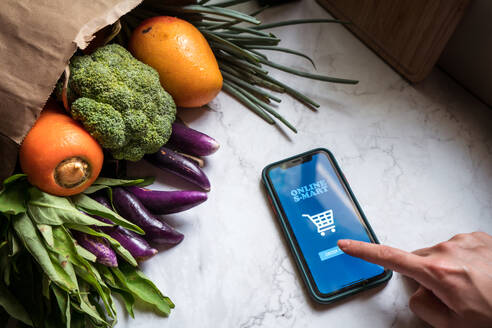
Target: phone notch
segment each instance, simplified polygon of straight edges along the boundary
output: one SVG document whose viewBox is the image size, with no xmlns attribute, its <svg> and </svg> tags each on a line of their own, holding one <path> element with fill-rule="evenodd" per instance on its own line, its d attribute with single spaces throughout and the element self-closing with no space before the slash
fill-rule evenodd
<svg viewBox="0 0 492 328">
<path fill-rule="evenodd" d="M 309 162 L 312 160 L 312 155 L 306 155 L 306 156 L 295 158 L 289 161 L 283 163 L 279 166 L 283 169 L 287 169 L 304 163 Z"/>
</svg>

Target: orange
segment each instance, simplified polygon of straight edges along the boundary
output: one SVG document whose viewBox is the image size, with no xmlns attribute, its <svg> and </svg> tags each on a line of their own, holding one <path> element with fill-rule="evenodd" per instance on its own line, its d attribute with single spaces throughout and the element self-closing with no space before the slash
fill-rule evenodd
<svg viewBox="0 0 492 328">
<path fill-rule="evenodd" d="M 167 16 L 159 16 L 145 20 L 134 30 L 129 43 L 129 49 L 136 58 L 152 67 L 158 71 L 163 88 L 172 95 L 178 107 L 198 107 L 209 103 L 221 90 L 223 80 L 215 57 L 208 43 L 200 31 L 191 24 L 181 19 Z"/>
<path fill-rule="evenodd" d="M 19 156 L 21 168 L 27 176 L 29 182 L 40 189 L 53 195 L 64 196 L 74 195 L 83 191 L 93 183 L 99 174 L 103 163 L 103 152 L 101 147 L 97 142 L 80 124 L 64 113 L 62 109 L 53 101 L 48 101 L 40 116 L 23 141 L 20 148 Z"/>
</svg>

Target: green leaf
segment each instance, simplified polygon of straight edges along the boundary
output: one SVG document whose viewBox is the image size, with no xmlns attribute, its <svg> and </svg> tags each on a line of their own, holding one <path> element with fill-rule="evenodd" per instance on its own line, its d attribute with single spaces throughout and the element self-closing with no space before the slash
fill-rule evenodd
<svg viewBox="0 0 492 328">
<path fill-rule="evenodd" d="M 12 266 L 9 264 L 7 264 L 4 269 L 3 276 L 3 280 L 6 286 L 10 286 L 11 282 L 11 278 Z"/>
<path fill-rule="evenodd" d="M 91 262 L 96 262 L 97 257 L 95 255 L 88 251 L 84 248 L 79 245 L 76 245 L 76 250 L 79 255 L 83 258 Z"/>
<path fill-rule="evenodd" d="M 111 290 L 119 294 L 123 300 L 126 310 L 131 317 L 134 318 L 134 313 L 133 308 L 135 303 L 135 299 L 131 293 L 123 289 L 116 288 L 112 287 Z"/>
<path fill-rule="evenodd" d="M 155 177 L 151 176 L 149 176 L 144 178 L 143 177 L 143 182 L 136 184 L 135 185 L 135 186 L 144 187 L 151 185 L 155 182 Z"/>
<path fill-rule="evenodd" d="M 117 282 L 114 277 L 109 268 L 106 266 L 100 264 L 96 264 L 95 270 L 99 273 L 106 283 L 108 285 L 111 287 L 118 287 Z"/>
<path fill-rule="evenodd" d="M 109 326 L 107 322 L 103 319 L 99 313 L 97 308 L 93 302 L 91 302 L 91 298 L 89 297 L 90 291 L 90 286 L 86 283 L 82 282 L 80 286 L 81 293 L 78 294 L 79 304 L 75 305 L 76 303 L 72 302 L 72 305 L 78 310 L 87 314 L 90 318 L 93 323 L 97 326 L 101 325 L 105 326 Z"/>
<path fill-rule="evenodd" d="M 91 194 L 96 192 L 110 187 L 103 185 L 95 185 L 93 184 L 87 188 L 83 193 L 86 194 Z"/>
<path fill-rule="evenodd" d="M 26 181 L 18 181 L 21 178 L 11 181 L 8 185 L 7 184 L 0 194 L 0 212 L 6 214 L 10 214 L 14 215 L 26 212 L 26 207 L 25 203 L 27 198 L 27 194 L 26 191 L 28 187 L 28 183 Z M 19 182 L 14 183 L 15 180 Z"/>
<path fill-rule="evenodd" d="M 16 174 L 7 178 L 3 181 L 3 185 L 6 186 L 16 181 L 25 179 L 28 176 L 25 174 Z"/>
<path fill-rule="evenodd" d="M 43 192 L 37 188 L 31 187 L 29 190 L 30 199 L 28 203 L 28 210 L 31 217 L 37 224 L 60 225 L 67 223 L 83 225 L 111 226 L 82 213 L 72 204 L 68 198 L 55 196 Z"/>
<path fill-rule="evenodd" d="M 132 267 L 126 263 L 122 263 L 118 268 L 110 268 L 116 277 L 125 287 L 129 291 L 136 297 L 149 304 L 153 305 L 159 313 L 166 316 L 170 314 L 170 309 L 175 307 L 170 299 L 162 294 L 156 286 L 140 271 L 136 268 Z"/>
<path fill-rule="evenodd" d="M 72 200 L 77 207 L 87 213 L 92 215 L 96 215 L 110 220 L 114 223 L 140 234 L 145 234 L 141 228 L 125 219 L 118 214 L 95 200 L 84 194 L 77 194 L 79 195 L 72 196 Z"/>
<path fill-rule="evenodd" d="M 71 315 L 71 328 L 86 328 L 88 327 L 86 317 L 83 313 L 79 313 L 74 311 Z"/>
<path fill-rule="evenodd" d="M 109 289 L 104 283 L 97 271 L 94 271 L 90 263 L 85 260 L 78 252 L 74 241 L 64 226 L 55 226 L 53 229 L 53 233 L 55 240 L 53 251 L 57 253 L 64 259 L 76 265 L 73 269 L 71 264 L 67 264 L 65 268 L 73 271 L 73 276 L 77 275 L 93 287 L 97 292 L 103 301 L 107 312 L 113 319 L 116 313 Z M 96 256 L 92 255 L 95 261 Z"/>
<path fill-rule="evenodd" d="M 131 186 L 140 185 L 144 183 L 147 183 L 147 185 L 153 183 L 154 178 L 153 177 L 142 179 L 116 179 L 110 178 L 100 177 L 92 184 L 95 185 L 102 185 L 110 187 L 121 186 Z M 152 181 L 149 183 L 147 182 Z"/>
<path fill-rule="evenodd" d="M 82 193 L 87 194 L 91 194 L 104 189 L 110 189 L 111 187 L 122 186 L 138 186 L 142 187 L 150 185 L 154 183 L 155 179 L 154 177 L 148 177 L 141 179 L 116 179 L 110 178 L 100 177 L 89 187 Z"/>
<path fill-rule="evenodd" d="M 55 297 L 61 313 L 62 315 L 62 319 L 63 323 L 65 323 L 67 328 L 71 328 L 71 321 L 70 300 L 70 295 L 62 290 L 56 286 L 52 286 L 52 290 Z"/>
<path fill-rule="evenodd" d="M 49 253 L 52 263 L 57 264 L 61 267 L 63 271 L 67 274 L 71 281 L 74 282 L 76 292 L 79 288 L 77 278 L 74 268 L 73 264 L 64 256 L 58 253 L 53 252 L 49 252 Z"/>
<path fill-rule="evenodd" d="M 53 226 L 54 245 L 49 249 L 58 254 L 64 258 L 77 266 L 88 267 L 89 263 L 85 261 L 84 257 L 81 257 L 76 248 L 76 245 L 72 237 L 68 232 L 65 227 L 61 226 Z"/>
<path fill-rule="evenodd" d="M 52 226 L 43 224 L 38 224 L 37 227 L 44 239 L 48 245 L 48 246 L 53 247 L 54 245 L 53 235 Z"/>
<path fill-rule="evenodd" d="M 71 306 L 78 311 L 91 317 L 93 321 L 98 324 L 103 324 L 101 325 L 109 326 L 107 322 L 100 316 L 95 306 L 91 304 L 88 300 L 84 300 L 81 296 L 79 299 L 80 304 L 75 303 L 75 301 L 71 300 Z"/>
<path fill-rule="evenodd" d="M 42 281 L 42 293 L 45 298 L 50 299 L 50 292 L 49 294 L 50 286 L 50 282 L 49 278 L 45 275 L 43 275 L 42 278 L 41 283 Z"/>
<path fill-rule="evenodd" d="M 110 236 L 102 232 L 95 231 L 95 230 L 87 226 L 73 225 L 68 225 L 69 228 L 75 230 L 86 233 L 93 236 L 102 237 L 108 240 L 114 250 L 125 260 L 133 266 L 137 266 L 137 263 L 135 259 L 128 250 L 127 250 L 116 240 Z"/>
<path fill-rule="evenodd" d="M 10 254 L 9 252 L 10 257 L 14 257 L 17 253 L 18 254 L 21 249 L 21 247 L 19 243 L 19 241 L 14 232 L 10 229 L 8 232 L 7 237 L 9 244 Z"/>
<path fill-rule="evenodd" d="M 103 301 L 106 311 L 110 315 L 111 319 L 115 317 L 116 311 L 113 304 L 111 296 L 111 291 L 102 280 L 100 276 L 95 274 L 93 270 L 89 265 L 89 271 L 85 268 L 81 267 L 76 267 L 77 275 L 94 288 L 97 292 Z"/>
<path fill-rule="evenodd" d="M 13 216 L 12 223 L 17 235 L 29 252 L 39 264 L 45 273 L 52 281 L 65 290 L 70 291 L 74 291 L 78 288 L 76 284 L 64 270 L 58 261 L 52 261 L 50 255 L 41 239 L 38 235 L 35 227 L 31 220 L 25 212 L 14 217 Z"/>
<path fill-rule="evenodd" d="M 0 306 L 12 317 L 28 325 L 32 326 L 32 322 L 30 317 L 28 313 L 11 292 L 0 282 Z"/>
<path fill-rule="evenodd" d="M 115 279 L 109 268 L 105 266 L 100 264 L 96 264 L 97 268 L 93 268 L 98 272 L 99 272 L 102 277 L 108 286 L 110 287 L 111 291 L 118 293 L 122 298 L 124 302 L 126 310 L 133 319 L 134 317 L 134 313 L 133 308 L 135 301 L 135 299 L 132 294 L 128 289 L 125 284 L 121 283 L 119 280 Z"/>
</svg>

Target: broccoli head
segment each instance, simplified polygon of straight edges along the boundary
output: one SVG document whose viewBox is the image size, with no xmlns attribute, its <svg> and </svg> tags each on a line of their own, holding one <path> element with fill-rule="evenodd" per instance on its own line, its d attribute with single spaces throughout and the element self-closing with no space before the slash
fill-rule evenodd
<svg viewBox="0 0 492 328">
<path fill-rule="evenodd" d="M 105 148 L 109 149 L 114 158 L 136 161 L 142 158 L 144 154 L 157 152 L 161 146 L 167 142 L 172 130 L 171 126 L 176 114 L 176 106 L 171 96 L 162 88 L 157 71 L 136 59 L 124 48 L 116 44 L 111 44 L 100 48 L 90 55 L 72 57 L 70 64 L 70 75 L 67 91 L 67 98 L 71 108 L 71 114 L 73 118 L 81 122 L 86 130 Z M 59 99 L 61 97 L 61 81 L 57 87 Z"/>
</svg>

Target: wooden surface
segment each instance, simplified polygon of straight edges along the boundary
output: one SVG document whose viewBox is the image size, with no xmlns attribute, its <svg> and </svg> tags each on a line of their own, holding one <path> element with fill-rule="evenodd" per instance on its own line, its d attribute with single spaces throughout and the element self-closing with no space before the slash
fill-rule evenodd
<svg viewBox="0 0 492 328">
<path fill-rule="evenodd" d="M 441 53 L 463 15 L 470 1 L 465 0 L 331 0 L 316 0 L 335 17 L 352 22 L 352 24 L 346 26 L 372 49 L 392 66 L 396 70 L 410 81 L 415 82 L 423 80 L 428 74 L 438 59 Z"/>
</svg>

